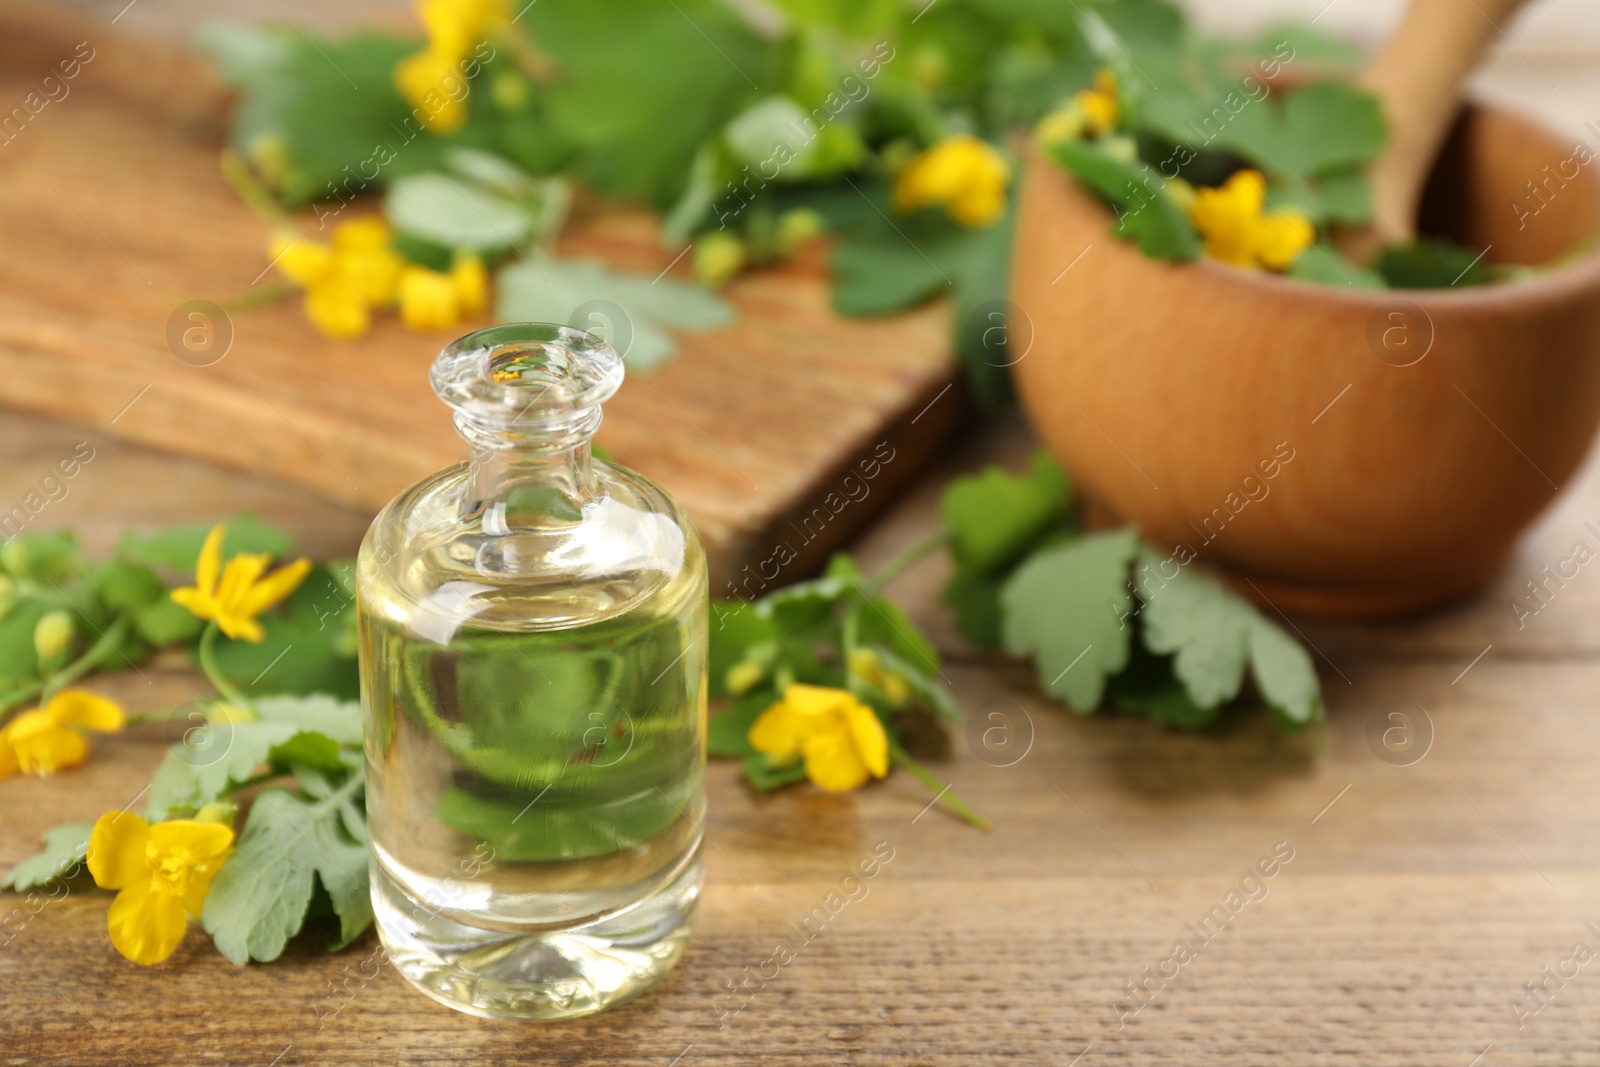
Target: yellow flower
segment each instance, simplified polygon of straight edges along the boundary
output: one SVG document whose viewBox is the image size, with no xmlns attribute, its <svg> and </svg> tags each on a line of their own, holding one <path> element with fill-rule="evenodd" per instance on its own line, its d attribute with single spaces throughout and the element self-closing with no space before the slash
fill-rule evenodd
<svg viewBox="0 0 1600 1067">
<path fill-rule="evenodd" d="M 364 334 L 371 324 L 371 308 L 389 306 L 394 300 L 404 261 L 392 248 L 390 227 L 382 218 L 374 216 L 340 223 L 328 243 L 307 240 L 290 229 L 276 231 L 268 246 L 277 269 L 306 290 L 305 308 L 308 319 L 324 335 L 337 339 L 349 339 Z"/>
<path fill-rule="evenodd" d="M 26 711 L 0 730 L 0 778 L 20 772 L 42 777 L 81 763 L 87 754 L 88 746 L 80 731 L 115 732 L 121 730 L 125 721 L 123 710 L 116 702 L 83 690 L 69 689 L 56 694 L 42 708 Z"/>
<path fill-rule="evenodd" d="M 262 578 L 272 558 L 266 554 L 238 553 L 222 567 L 221 552 L 225 526 L 218 524 L 211 529 L 196 562 L 196 586 L 174 589 L 170 598 L 202 619 L 213 620 L 227 637 L 260 643 L 265 633 L 256 618 L 291 594 L 310 570 L 311 560 L 302 558 Z"/>
<path fill-rule="evenodd" d="M 112 945 L 129 960 L 148 966 L 164 961 L 173 953 L 186 931 L 186 915 L 199 918 L 210 883 L 225 862 L 235 835 L 229 826 L 207 821 L 173 820 L 152 825 L 131 812 L 122 811 L 103 814 L 92 829 L 88 852 L 88 868 L 100 888 L 119 890 L 107 916 Z"/>
<path fill-rule="evenodd" d="M 1188 211 L 1189 217 L 1204 238 L 1206 253 L 1213 258 L 1242 267 L 1264 266 L 1273 270 L 1286 270 L 1302 250 L 1313 242 L 1316 232 L 1309 220 L 1298 212 L 1288 211 L 1264 215 L 1265 180 L 1259 171 L 1245 169 L 1237 172 L 1220 187 L 1197 189 Z"/>
<path fill-rule="evenodd" d="M 419 115 L 424 125 L 438 134 L 451 134 L 463 124 L 466 114 L 464 61 L 487 36 L 504 31 L 508 12 L 506 0 L 419 0 L 416 11 L 429 39 L 425 48 L 401 60 L 394 69 L 395 85 Z"/>
<path fill-rule="evenodd" d="M 1117 96 L 1117 78 L 1109 69 L 1101 68 L 1094 77 L 1093 88 L 1075 93 L 1073 100 L 1084 121 L 1087 131 L 1095 137 L 1116 128 L 1120 114 Z"/>
<path fill-rule="evenodd" d="M 488 305 L 489 277 L 487 269 L 481 258 L 474 253 L 466 252 L 458 255 L 450 271 L 450 276 L 460 307 L 460 311 L 463 318 L 478 314 L 484 311 Z"/>
<path fill-rule="evenodd" d="M 893 196 L 896 208 L 904 212 L 942 204 L 955 221 L 969 227 L 988 225 L 1004 213 L 1006 205 L 1006 192 L 1011 176 L 1011 168 L 1004 158 L 989 144 L 971 135 L 959 134 L 948 137 L 910 160 L 896 178 Z"/>
<path fill-rule="evenodd" d="M 816 786 L 828 792 L 846 792 L 859 787 L 874 777 L 885 777 L 888 770 L 888 742 L 886 733 L 873 711 L 845 690 L 794 683 L 786 688 L 783 699 L 769 707 L 748 731 L 748 741 L 757 750 L 781 764 L 803 758 L 807 775 Z"/>
<path fill-rule="evenodd" d="M 281 230 L 274 233 L 269 243 L 268 253 L 277 269 L 297 284 L 303 287 L 314 285 L 328 275 L 332 262 L 332 249 L 326 244 L 305 239 L 292 230 Z"/>
<path fill-rule="evenodd" d="M 370 328 L 371 316 L 368 304 L 357 289 L 341 281 L 320 284 L 307 290 L 304 301 L 304 310 L 309 321 L 325 336 L 335 340 L 349 340 L 363 335 Z"/>
<path fill-rule="evenodd" d="M 399 283 L 399 301 L 401 318 L 406 326 L 415 330 L 437 330 L 453 326 L 459 321 L 460 303 L 455 286 L 450 275 L 419 266 L 407 266 L 402 272 Z"/>
</svg>

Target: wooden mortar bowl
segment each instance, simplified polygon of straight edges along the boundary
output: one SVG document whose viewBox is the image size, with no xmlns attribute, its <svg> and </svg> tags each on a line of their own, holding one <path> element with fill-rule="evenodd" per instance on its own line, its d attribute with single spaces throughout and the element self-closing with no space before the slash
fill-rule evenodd
<svg viewBox="0 0 1600 1067">
<path fill-rule="evenodd" d="M 1181 266 L 1153 260 L 1111 235 L 1109 211 L 1035 151 L 1021 196 L 1012 275 L 1013 350 L 1032 340 L 1013 369 L 1025 411 L 1037 434 L 1073 475 L 1096 525 L 1133 522 L 1153 543 L 1221 569 L 1243 592 L 1287 612 L 1336 617 L 1377 617 L 1413 612 L 1459 599 L 1480 588 L 1503 566 L 1519 533 L 1565 484 L 1587 452 L 1600 412 L 1600 250 L 1529 281 L 1463 289 L 1371 291 L 1319 286 L 1205 260 Z M 1600 158 L 1571 163 L 1575 147 L 1504 111 L 1477 105 L 1464 111 L 1423 196 L 1422 227 L 1475 249 L 1489 247 L 1488 261 L 1535 265 L 1551 262 L 1600 231 Z M 1544 183 L 1545 206 L 1537 208 L 1529 182 Z"/>
</svg>

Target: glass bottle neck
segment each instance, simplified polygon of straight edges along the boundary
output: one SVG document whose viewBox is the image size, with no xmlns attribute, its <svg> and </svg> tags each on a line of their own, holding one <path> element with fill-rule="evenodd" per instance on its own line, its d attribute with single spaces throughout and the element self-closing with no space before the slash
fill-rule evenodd
<svg viewBox="0 0 1600 1067">
<path fill-rule="evenodd" d="M 544 436 L 534 441 L 511 432 L 487 431 L 458 424 L 458 429 L 469 444 L 468 483 L 461 502 L 461 519 L 481 522 L 489 533 L 504 534 L 514 530 L 563 526 L 580 520 L 582 507 L 596 496 L 596 483 L 592 463 L 592 432 L 568 435 L 558 442 Z"/>
</svg>

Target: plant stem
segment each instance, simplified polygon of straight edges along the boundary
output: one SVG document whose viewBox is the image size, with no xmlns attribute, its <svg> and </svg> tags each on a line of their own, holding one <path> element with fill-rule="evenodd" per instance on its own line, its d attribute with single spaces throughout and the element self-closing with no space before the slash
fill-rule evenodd
<svg viewBox="0 0 1600 1067">
<path fill-rule="evenodd" d="M 955 793 L 950 785 L 943 783 L 922 765 L 910 757 L 900 745 L 891 739 L 890 748 L 892 762 L 905 768 L 929 789 L 935 792 L 937 801 L 941 802 L 954 814 L 976 828 L 987 830 L 992 827 L 990 821 L 976 813 Z"/>
<path fill-rule="evenodd" d="M 248 702 L 241 692 L 226 679 L 217 667 L 214 660 L 215 643 L 219 629 L 217 624 L 213 619 L 208 625 L 201 638 L 198 648 L 198 660 L 202 670 L 221 696 L 229 702 L 248 705 Z"/>
<path fill-rule="evenodd" d="M 923 557 L 944 546 L 950 539 L 949 531 L 941 529 L 920 539 L 897 554 L 889 560 L 867 579 L 868 592 L 875 593 Z"/>
</svg>

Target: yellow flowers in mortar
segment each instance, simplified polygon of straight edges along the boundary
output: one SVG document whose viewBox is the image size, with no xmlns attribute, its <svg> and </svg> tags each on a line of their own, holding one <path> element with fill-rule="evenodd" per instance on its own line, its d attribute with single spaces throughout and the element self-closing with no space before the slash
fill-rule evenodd
<svg viewBox="0 0 1600 1067">
<path fill-rule="evenodd" d="M 1213 258 L 1245 268 L 1262 267 L 1276 271 L 1287 271 L 1298 255 L 1315 240 L 1315 229 L 1304 215 L 1293 211 L 1263 212 L 1265 200 L 1265 179 L 1259 171 L 1245 169 L 1235 173 L 1220 187 L 1195 189 L 1192 201 L 1184 205 L 1191 222 L 1204 238 L 1206 254 Z"/>
<path fill-rule="evenodd" d="M 447 329 L 487 308 L 489 285 L 488 270 L 476 253 L 460 252 L 447 273 L 409 263 L 394 250 L 390 226 L 380 217 L 368 217 L 338 224 L 329 243 L 308 240 L 293 230 L 282 229 L 273 235 L 268 250 L 278 270 L 306 291 L 305 308 L 308 319 L 322 334 L 335 339 L 351 339 L 368 332 L 374 311 L 398 304 L 401 318 L 408 327 L 421 330 Z"/>
</svg>

